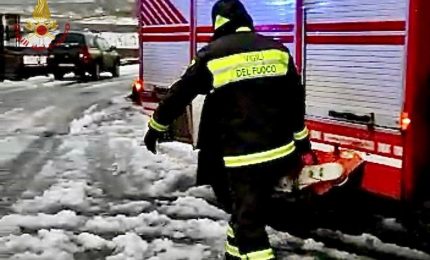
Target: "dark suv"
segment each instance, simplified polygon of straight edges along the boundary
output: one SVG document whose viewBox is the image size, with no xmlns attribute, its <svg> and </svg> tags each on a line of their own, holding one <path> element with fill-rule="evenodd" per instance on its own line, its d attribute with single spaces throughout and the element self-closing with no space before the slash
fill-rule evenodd
<svg viewBox="0 0 430 260">
<path fill-rule="evenodd" d="M 55 79 L 62 79 L 66 73 L 72 72 L 76 75 L 85 78 L 88 72 L 94 80 L 99 80 L 101 72 L 111 72 L 113 77 L 119 77 L 120 71 L 120 57 L 115 47 L 109 45 L 106 40 L 96 35 L 90 33 L 72 32 L 58 34 L 51 43 L 48 54 L 48 66 L 50 70 L 54 75 Z"/>
</svg>

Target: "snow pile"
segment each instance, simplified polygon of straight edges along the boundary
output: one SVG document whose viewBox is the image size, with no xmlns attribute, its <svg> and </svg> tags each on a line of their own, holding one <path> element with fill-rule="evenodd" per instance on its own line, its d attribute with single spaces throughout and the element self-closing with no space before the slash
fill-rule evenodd
<svg viewBox="0 0 430 260">
<path fill-rule="evenodd" d="M 17 231 L 20 227 L 33 230 L 42 229 L 52 228 L 63 229 L 76 229 L 80 227 L 84 222 L 84 218 L 82 216 L 78 216 L 75 211 L 65 210 L 53 215 L 51 214 L 39 213 L 36 215 L 25 215 L 13 214 L 5 216 L 0 219 L 0 230 L 4 230 Z"/>
<path fill-rule="evenodd" d="M 77 246 L 73 243 L 65 231 L 59 230 L 47 230 L 43 229 L 38 231 L 36 237 L 25 234 L 18 236 L 11 235 L 11 236 L 4 238 L 0 238 L 0 243 L 9 251 L 16 252 L 12 259 L 21 259 L 25 260 L 32 259 L 58 259 L 73 260 L 73 253 L 78 250 Z"/>
<path fill-rule="evenodd" d="M 45 164 L 21 199 L 14 204 L 13 208 L 18 214 L 7 215 L 0 219 L 0 253 L 6 252 L 14 254 L 11 259 L 79 259 L 82 255 L 89 259 L 96 254 L 97 259 L 120 260 L 139 260 L 218 259 L 223 255 L 228 214 L 209 203 L 214 200 L 213 190 L 209 186 L 194 187 L 197 162 L 197 154 L 190 145 L 175 143 L 165 143 L 158 145 L 158 155 L 151 154 L 142 144 L 148 120 L 139 110 L 132 107 L 121 98 L 113 100 L 108 107 L 100 111 L 94 106 L 84 112 L 82 118 L 74 120 L 70 125 L 70 135 L 61 137 L 62 143 L 53 158 Z M 284 259 L 312 259 L 322 257 L 341 259 L 362 259 L 361 256 L 327 247 L 321 242 L 310 239 L 302 239 L 269 229 L 271 244 L 282 253 L 287 253 Z M 429 259 L 428 255 L 419 251 L 384 243 L 371 235 L 351 236 L 339 233 L 336 237 L 344 244 L 371 251 L 384 251 L 396 256 L 417 259 Z M 384 225 L 402 228 L 395 220 L 385 220 Z"/>
<path fill-rule="evenodd" d="M 302 239 L 291 235 L 286 232 L 279 232 L 269 227 L 267 229 L 269 236 L 272 247 L 273 246 L 276 248 L 286 248 L 290 251 L 309 252 L 308 255 L 312 253 L 325 259 L 324 256 L 330 259 L 361 259 L 360 257 L 354 254 L 327 247 L 322 243 L 316 241 L 312 239 Z M 307 256 L 289 255 L 292 253 L 288 253 L 288 257 L 285 257 L 285 259 L 320 259 L 315 257 L 307 258 L 305 257 Z"/>
<path fill-rule="evenodd" d="M 407 247 L 402 247 L 394 244 L 386 243 L 382 242 L 381 240 L 374 236 L 369 234 L 363 234 L 359 236 L 355 236 L 344 234 L 338 232 L 343 242 L 348 244 L 352 244 L 363 248 L 374 249 L 380 252 L 390 253 L 399 257 L 405 258 L 416 259 L 430 259 L 430 255 L 415 249 L 411 249 Z"/>
<path fill-rule="evenodd" d="M 211 252 L 209 247 L 200 244 L 192 245 L 194 246 L 176 244 L 170 240 L 166 239 L 155 239 L 151 244 L 153 248 L 152 249 L 155 255 L 147 260 L 172 260 L 183 259 L 194 260 L 209 259 Z"/>
<path fill-rule="evenodd" d="M 67 231 L 53 229 L 49 230 L 43 229 L 38 231 L 35 235 L 26 234 L 20 235 L 11 235 L 0 238 L 0 254 L 4 252 L 13 252 L 11 259 L 18 259 L 22 260 L 33 259 L 43 260 L 76 259 L 76 254 L 92 250 L 109 252 L 104 259 L 109 260 L 139 260 L 143 259 L 160 260 L 170 260 L 187 259 L 191 260 L 212 259 L 211 255 L 214 255 L 213 249 L 209 246 L 198 243 L 190 245 L 174 242 L 166 238 L 159 239 L 155 239 L 151 242 L 147 242 L 135 233 L 131 232 L 117 236 L 109 240 L 90 233 L 81 233 L 77 235 Z"/>
<path fill-rule="evenodd" d="M 106 118 L 106 113 L 101 111 L 97 112 L 94 112 L 95 109 L 97 109 L 97 105 L 95 105 L 84 111 L 84 115 L 83 117 L 78 119 L 74 119 L 70 124 L 70 128 L 69 130 L 72 135 L 81 133 L 85 131 L 87 127 L 94 123 L 95 122 L 101 121 L 105 116 Z"/>
<path fill-rule="evenodd" d="M 112 242 L 105 239 L 101 237 L 90 233 L 85 232 L 76 236 L 75 239 L 80 246 L 86 250 L 101 250 L 104 248 L 114 248 L 115 246 L 116 245 Z"/>
<path fill-rule="evenodd" d="M 142 240 L 139 236 L 134 233 L 126 233 L 125 235 L 121 235 L 114 238 L 112 242 L 116 244 L 115 254 L 106 258 L 106 260 L 113 260 L 134 259 L 143 259 L 146 252 L 148 248 L 148 243 Z"/>
<path fill-rule="evenodd" d="M 150 202 L 144 201 L 131 201 L 133 202 L 129 202 L 121 204 L 115 204 L 110 202 L 109 205 L 109 212 L 113 214 L 138 214 L 149 208 L 152 204 Z"/>
<path fill-rule="evenodd" d="M 199 198 L 201 198 L 207 201 L 215 201 L 216 199 L 215 195 L 212 188 L 210 186 L 206 185 L 204 186 L 198 186 L 189 188 L 184 194 L 185 196 L 189 196 Z"/>
<path fill-rule="evenodd" d="M 179 238 L 206 239 L 210 240 L 217 239 L 222 239 L 225 237 L 226 227 L 226 221 L 217 221 L 206 219 L 175 220 L 168 217 L 155 211 L 148 213 L 142 213 L 134 217 L 122 215 L 102 217 L 101 215 L 88 220 L 83 228 L 85 231 L 98 234 L 114 233 L 114 234 L 131 232 L 135 232 L 146 237 L 156 237 L 165 236 L 175 238 Z"/>
<path fill-rule="evenodd" d="M 220 219 L 227 220 L 228 216 L 225 212 L 214 206 L 209 204 L 208 202 L 204 200 L 199 198 L 189 197 L 180 197 L 170 205 L 166 206 L 159 207 L 159 212 L 163 213 L 170 216 L 177 217 L 185 218 L 198 217 L 205 217 L 213 219 Z"/>
<path fill-rule="evenodd" d="M 101 191 L 93 188 L 86 183 L 86 181 L 64 181 L 54 185 L 44 192 L 42 196 L 37 196 L 32 199 L 26 199 L 18 201 L 13 207 L 14 210 L 19 213 L 53 212 L 62 209 L 73 209 L 79 211 L 91 211 L 91 207 L 93 199 L 92 195 L 100 195 Z"/>
</svg>

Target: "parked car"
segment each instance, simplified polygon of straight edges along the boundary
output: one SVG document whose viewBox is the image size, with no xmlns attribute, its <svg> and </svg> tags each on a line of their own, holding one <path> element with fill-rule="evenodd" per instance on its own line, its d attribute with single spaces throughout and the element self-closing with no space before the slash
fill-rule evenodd
<svg viewBox="0 0 430 260">
<path fill-rule="evenodd" d="M 99 36 L 90 33 L 76 32 L 59 33 L 51 43 L 48 53 L 48 66 L 50 70 L 54 75 L 55 79 L 62 79 L 66 73 L 72 72 L 76 75 L 85 78 L 88 72 L 94 80 L 100 79 L 100 72 L 111 72 L 113 77 L 119 77 L 120 73 L 120 57 L 115 47 L 110 45 L 106 40 Z"/>
<path fill-rule="evenodd" d="M 3 67 L 0 73 L 0 78 L 4 77 L 4 79 L 13 80 L 23 80 L 33 76 L 44 75 L 48 75 L 49 73 L 47 65 L 47 51 L 43 50 L 35 50 L 30 47 L 5 47 L 2 54 L 0 51 L 0 59 L 2 64 L 0 67 Z"/>
</svg>

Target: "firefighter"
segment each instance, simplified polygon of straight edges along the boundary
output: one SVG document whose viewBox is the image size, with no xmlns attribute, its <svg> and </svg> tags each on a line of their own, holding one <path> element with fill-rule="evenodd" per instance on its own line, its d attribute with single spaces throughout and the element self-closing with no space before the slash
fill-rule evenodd
<svg viewBox="0 0 430 260">
<path fill-rule="evenodd" d="M 226 259 L 254 259 L 258 260 L 275 259 L 275 254 L 270 245 L 265 229 L 270 214 L 267 206 L 272 194 L 274 187 L 283 175 L 297 173 L 303 160 L 306 164 L 316 163 L 315 157 L 311 150 L 308 130 L 304 123 L 305 106 L 304 102 L 305 94 L 289 50 L 281 43 L 255 33 L 253 21 L 240 0 L 218 0 L 213 8 L 212 13 L 214 32 L 212 41 L 198 52 L 195 58 L 180 80 L 173 84 L 164 100 L 159 105 L 149 123 L 149 129 L 145 137 L 145 144 L 150 151 L 156 154 L 156 142 L 174 120 L 183 113 L 186 107 L 199 94 L 209 95 L 210 102 L 203 112 L 201 130 L 205 132 L 200 134 L 201 142 L 211 144 L 201 148 L 199 163 L 211 162 L 216 166 L 220 158 L 223 167 L 216 167 L 228 187 L 227 191 L 231 202 L 231 220 L 227 230 Z"/>
</svg>

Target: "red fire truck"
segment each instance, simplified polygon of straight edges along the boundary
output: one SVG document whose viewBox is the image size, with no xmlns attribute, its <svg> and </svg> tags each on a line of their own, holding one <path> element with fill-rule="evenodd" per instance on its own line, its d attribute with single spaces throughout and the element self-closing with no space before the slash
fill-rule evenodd
<svg viewBox="0 0 430 260">
<path fill-rule="evenodd" d="M 430 0 L 283 0 L 263 1 L 247 0 L 243 2 L 254 19 L 257 29 L 260 33 L 274 38 L 284 43 L 294 55 L 297 66 L 302 76 L 307 95 L 307 120 L 315 150 L 330 151 L 337 147 L 359 151 L 365 160 L 364 174 L 361 184 L 362 188 L 376 194 L 400 200 L 419 199 L 430 194 L 430 106 L 427 102 L 430 98 L 430 34 L 428 28 L 430 21 Z M 141 0 L 139 4 L 140 54 L 140 80 L 135 85 L 135 89 L 143 90 L 143 106 L 148 113 L 155 108 L 158 102 L 157 93 L 167 88 L 181 75 L 198 49 L 210 41 L 212 31 L 210 18 L 211 8 L 216 0 Z M 190 110 L 191 119 L 190 130 L 194 137 L 198 127 L 202 98 L 196 98 Z"/>
</svg>

